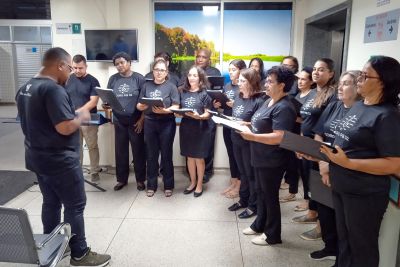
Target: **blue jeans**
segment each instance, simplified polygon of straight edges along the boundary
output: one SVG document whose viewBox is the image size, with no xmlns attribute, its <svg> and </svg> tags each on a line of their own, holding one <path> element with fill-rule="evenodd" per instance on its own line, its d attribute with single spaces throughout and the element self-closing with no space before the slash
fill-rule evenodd
<svg viewBox="0 0 400 267">
<path fill-rule="evenodd" d="M 40 174 L 37 174 L 38 183 L 43 196 L 42 213 L 42 221 L 44 229 L 44 234 L 49 234 L 61 221 L 61 205 L 64 205 L 64 222 L 70 224 L 73 236 L 69 242 L 72 257 L 81 257 L 87 251 L 87 245 L 85 236 L 84 219 L 84 210 L 86 203 L 86 195 L 84 189 L 84 179 L 81 166 L 68 170 L 61 174 L 52 176 Z"/>
<path fill-rule="evenodd" d="M 159 169 L 158 159 L 161 152 L 161 162 L 164 186 L 164 190 L 172 190 L 174 186 L 173 151 L 173 143 L 176 131 L 176 124 L 174 119 L 161 119 L 157 120 L 145 118 L 144 129 L 147 157 L 147 189 L 156 191 L 157 189 Z"/>
</svg>

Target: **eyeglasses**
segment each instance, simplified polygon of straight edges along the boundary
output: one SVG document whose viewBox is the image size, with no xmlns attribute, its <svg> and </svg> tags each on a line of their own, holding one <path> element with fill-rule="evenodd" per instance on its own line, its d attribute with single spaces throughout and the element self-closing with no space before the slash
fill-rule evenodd
<svg viewBox="0 0 400 267">
<path fill-rule="evenodd" d="M 65 64 L 69 69 L 70 72 L 73 72 L 74 68 L 66 62 L 62 62 L 64 63 L 65 63 Z"/>
<path fill-rule="evenodd" d="M 362 82 L 363 82 L 368 79 L 380 79 L 380 77 L 368 76 L 367 73 L 363 72 L 362 71 L 358 77 L 357 76 L 357 81 Z"/>
<path fill-rule="evenodd" d="M 168 70 L 164 69 L 153 69 L 154 72 L 163 73 L 164 73 Z"/>
</svg>

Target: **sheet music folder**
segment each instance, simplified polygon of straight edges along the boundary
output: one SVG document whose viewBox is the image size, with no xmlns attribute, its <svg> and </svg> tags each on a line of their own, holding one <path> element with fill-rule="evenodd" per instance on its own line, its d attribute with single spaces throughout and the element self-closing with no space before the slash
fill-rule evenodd
<svg viewBox="0 0 400 267">
<path fill-rule="evenodd" d="M 280 147 L 289 150 L 302 153 L 324 161 L 330 161 L 320 150 L 321 145 L 327 146 L 334 150 L 334 147 L 307 137 L 298 135 L 287 131 L 285 131 L 283 138 L 280 144 Z"/>
<path fill-rule="evenodd" d="M 139 99 L 139 103 L 145 104 L 151 107 L 155 106 L 156 107 L 164 107 L 163 99 L 161 98 L 151 98 L 143 97 Z"/>
<path fill-rule="evenodd" d="M 242 125 L 236 121 L 229 120 L 218 116 L 212 116 L 212 118 L 211 118 L 214 122 L 218 124 L 222 124 L 225 127 L 227 127 L 235 130 L 241 132 L 245 132 L 249 130 L 249 127 Z"/>
<path fill-rule="evenodd" d="M 120 103 L 112 89 L 103 88 L 97 87 L 95 87 L 95 89 L 97 93 L 103 102 L 108 104 L 112 109 L 117 111 L 120 112 L 125 112 L 125 110 Z"/>
<path fill-rule="evenodd" d="M 185 116 L 185 113 L 192 113 L 196 111 L 193 109 L 188 108 L 174 109 L 171 108 L 170 110 L 174 113 Z"/>
<path fill-rule="evenodd" d="M 222 90 L 207 90 L 207 94 L 213 99 L 211 100 L 216 100 L 216 101 L 221 103 L 223 109 L 227 107 L 226 102 L 230 101 L 230 99 L 224 94 Z"/>
</svg>

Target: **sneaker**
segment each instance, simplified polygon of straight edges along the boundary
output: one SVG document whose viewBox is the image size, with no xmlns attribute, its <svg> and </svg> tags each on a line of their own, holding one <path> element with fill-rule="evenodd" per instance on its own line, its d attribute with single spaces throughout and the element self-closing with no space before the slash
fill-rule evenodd
<svg viewBox="0 0 400 267">
<path fill-rule="evenodd" d="M 332 254 L 334 253 L 330 253 L 326 252 L 323 248 L 323 250 L 315 251 L 309 254 L 309 257 L 314 260 L 318 261 L 327 260 L 336 260 L 336 255 Z"/>
<path fill-rule="evenodd" d="M 264 233 L 252 239 L 251 242 L 256 245 L 265 246 L 269 245 L 266 240 L 266 236 Z"/>
<path fill-rule="evenodd" d="M 248 227 L 242 230 L 242 232 L 243 234 L 248 235 L 254 235 L 259 234 L 250 227 Z"/>
<path fill-rule="evenodd" d="M 71 257 L 70 264 L 71 266 L 75 266 L 96 267 L 102 267 L 108 265 L 111 258 L 111 256 L 106 254 L 97 254 L 96 252 L 92 252 L 90 248 L 89 247 L 87 252 L 82 258 L 78 259 Z"/>
<path fill-rule="evenodd" d="M 100 177 L 98 173 L 95 173 L 91 174 L 91 182 L 96 183 L 98 183 L 100 181 Z"/>
<path fill-rule="evenodd" d="M 300 235 L 301 238 L 308 241 L 313 241 L 320 240 L 322 238 L 322 234 L 319 232 L 318 232 L 316 227 L 312 229 L 301 234 Z"/>
<path fill-rule="evenodd" d="M 279 201 L 282 203 L 290 202 L 291 201 L 295 201 L 296 199 L 296 195 L 294 194 L 289 193 L 288 195 L 287 193 L 287 195 L 280 198 Z"/>
<path fill-rule="evenodd" d="M 306 215 L 300 215 L 302 216 L 294 217 L 292 220 L 292 222 L 296 223 L 307 224 L 312 224 L 317 223 L 317 219 L 316 217 L 314 218 L 310 218 Z"/>
</svg>

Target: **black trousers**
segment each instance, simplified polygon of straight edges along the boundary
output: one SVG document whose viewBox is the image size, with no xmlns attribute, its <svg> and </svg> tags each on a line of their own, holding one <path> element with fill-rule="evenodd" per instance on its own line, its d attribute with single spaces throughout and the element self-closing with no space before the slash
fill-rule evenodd
<svg viewBox="0 0 400 267">
<path fill-rule="evenodd" d="M 361 195 L 340 193 L 333 191 L 333 200 L 336 216 L 336 220 L 338 236 L 339 252 L 338 266 L 343 267 L 377 267 L 379 264 L 379 259 L 378 238 L 382 219 L 388 205 L 388 194 L 379 194 Z"/>
<path fill-rule="evenodd" d="M 289 152 L 288 155 L 288 160 L 285 169 L 285 174 L 284 176 L 285 180 L 289 185 L 289 193 L 293 194 L 297 194 L 298 192 L 298 185 L 300 172 L 301 160 L 297 158 L 295 153 L 293 152 Z"/>
<path fill-rule="evenodd" d="M 336 225 L 335 210 L 316 201 L 317 206 L 318 216 L 320 223 L 321 229 L 322 239 L 325 245 L 324 250 L 328 253 L 330 253 L 337 256 L 338 250 L 338 241 Z"/>
<path fill-rule="evenodd" d="M 144 128 L 146 148 L 147 162 L 147 189 L 156 191 L 158 186 L 159 163 L 158 162 L 159 156 L 161 153 L 161 162 L 164 185 L 164 190 L 172 190 L 174 186 L 173 151 L 173 143 L 176 131 L 176 124 L 174 119 L 154 120 L 145 118 Z"/>
<path fill-rule="evenodd" d="M 140 133 L 136 133 L 134 130 L 134 124 L 137 122 L 128 117 L 126 118 L 119 118 L 114 120 L 115 136 L 115 151 L 116 169 L 116 173 L 117 181 L 123 183 L 127 183 L 129 174 L 129 142 L 131 145 L 133 159 L 135 176 L 137 182 L 144 182 L 146 179 L 146 164 L 145 149 L 144 136 L 143 131 Z"/>
<path fill-rule="evenodd" d="M 253 167 L 251 165 L 250 160 L 251 154 L 250 149 L 250 145 L 247 141 L 246 143 L 233 143 L 233 153 L 237 163 L 238 168 L 240 173 L 241 181 L 239 193 L 240 198 L 239 202 L 243 207 L 247 207 L 256 213 L 257 209 L 257 203 L 256 184 Z"/>
<path fill-rule="evenodd" d="M 213 173 L 213 169 L 214 153 L 215 143 L 216 129 L 216 125 L 213 121 L 209 120 L 208 119 L 210 133 L 211 137 L 210 135 L 211 140 L 210 145 L 208 149 L 208 155 L 205 159 L 205 176 L 209 176 L 210 177 Z"/>
<path fill-rule="evenodd" d="M 267 243 L 272 244 L 281 243 L 281 215 L 279 199 L 279 190 L 281 181 L 284 171 L 284 166 L 272 168 L 254 168 L 256 181 L 257 201 L 257 217 L 250 227 L 257 232 L 263 232 L 267 237 Z"/>
<path fill-rule="evenodd" d="M 240 176 L 240 172 L 238 168 L 238 164 L 236 159 L 234 155 L 233 146 L 231 135 L 231 129 L 224 127 L 223 128 L 223 137 L 228 156 L 229 162 L 230 171 L 232 179 L 233 178 L 241 178 Z"/>
</svg>

